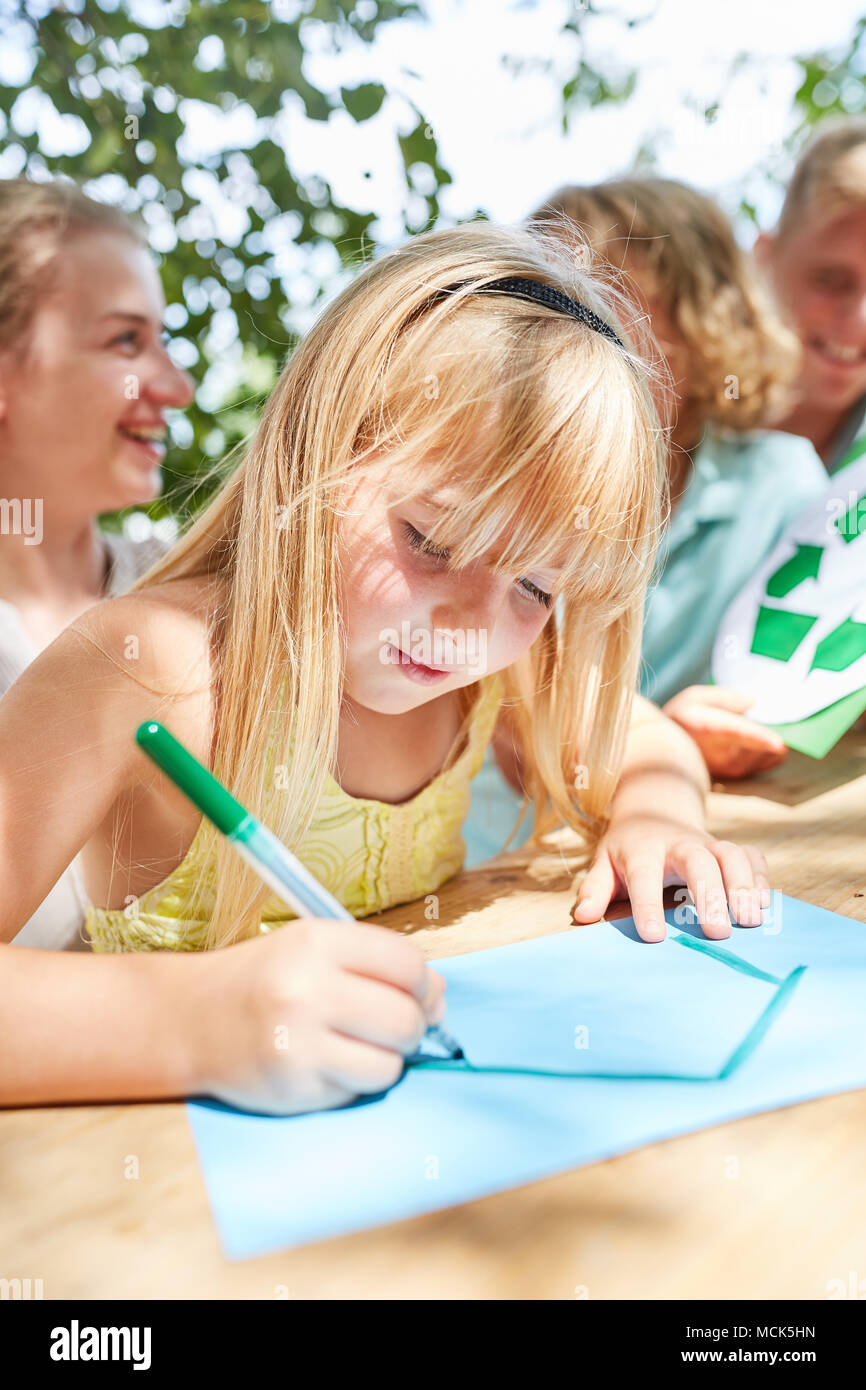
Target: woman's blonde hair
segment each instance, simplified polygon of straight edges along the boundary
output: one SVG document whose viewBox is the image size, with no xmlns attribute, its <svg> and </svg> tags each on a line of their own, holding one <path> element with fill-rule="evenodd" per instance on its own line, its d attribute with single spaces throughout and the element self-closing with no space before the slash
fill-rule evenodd
<svg viewBox="0 0 866 1390">
<path fill-rule="evenodd" d="M 781 239 L 788 236 L 806 213 L 814 214 L 824 223 L 847 212 L 866 207 L 866 116 L 852 116 L 825 120 L 802 149 L 787 188 L 775 235 Z"/>
<path fill-rule="evenodd" d="M 685 394 L 699 417 L 727 429 L 748 430 L 784 415 L 799 367 L 801 349 L 797 338 L 777 317 L 725 215 L 710 198 L 675 180 L 632 176 L 587 186 L 565 185 L 530 216 L 542 222 L 566 214 L 586 236 L 595 253 L 606 258 L 618 272 L 636 276 L 639 297 L 642 282 L 659 297 L 665 311 L 684 339 L 690 362 Z"/>
<path fill-rule="evenodd" d="M 0 180 L 0 351 L 12 348 L 25 351 L 29 327 L 41 301 L 52 290 L 58 254 L 77 235 L 108 231 L 128 237 L 143 245 L 146 241 L 133 222 L 120 209 L 91 199 L 73 182 L 65 180 L 36 182 L 21 178 Z"/>
<path fill-rule="evenodd" d="M 219 648 L 214 767 L 240 801 L 263 818 L 291 849 L 298 850 L 336 757 L 345 659 L 337 521 L 345 487 L 358 477 L 399 486 L 404 498 L 440 484 L 463 484 L 451 518 L 426 529 L 433 545 L 450 545 L 451 563 L 461 568 L 496 548 L 495 569 L 514 578 L 569 552 L 558 593 L 564 596 L 561 625 L 552 616 L 528 651 L 503 673 L 506 703 L 537 770 L 530 789 L 537 817 L 533 842 L 561 822 L 598 832 L 619 773 L 639 658 L 644 594 L 662 521 L 666 477 L 664 444 L 640 354 L 568 315 L 536 302 L 480 290 L 490 281 L 516 274 L 563 290 L 601 316 L 627 341 L 628 304 L 578 268 L 559 236 L 546 229 L 504 228 L 479 221 L 428 233 L 368 264 L 324 311 L 285 365 L 242 463 L 175 548 L 133 586 L 134 590 L 180 578 L 222 576 L 225 600 L 213 613 Z M 208 824 L 201 827 L 218 867 L 215 900 L 200 900 L 208 947 L 220 947 L 256 932 L 269 892 Z M 477 682 L 460 690 L 465 726 L 479 690 Z"/>
</svg>

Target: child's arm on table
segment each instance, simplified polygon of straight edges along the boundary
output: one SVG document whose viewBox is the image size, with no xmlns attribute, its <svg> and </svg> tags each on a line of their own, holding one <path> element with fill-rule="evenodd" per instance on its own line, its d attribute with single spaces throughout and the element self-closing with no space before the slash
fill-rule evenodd
<svg viewBox="0 0 866 1390">
<path fill-rule="evenodd" d="M 143 634 L 137 677 L 162 689 L 175 673 L 148 669 L 147 652 L 189 651 L 191 637 L 186 620 L 129 596 L 100 605 L 75 624 L 94 641 L 68 629 L 27 669 L 0 702 L 0 1035 L 0 1105 L 167 1098 L 206 1093 L 239 1105 L 282 1114 L 325 1108 L 393 1084 L 430 1022 L 443 1015 L 442 977 L 429 969 L 416 946 L 381 926 L 309 919 L 217 952 L 84 955 L 8 945 L 72 859 L 131 788 L 159 776 L 135 744 L 134 731 L 160 701 L 92 645 L 123 652 L 127 633 Z M 193 742 L 203 714 L 201 699 L 184 696 L 172 703 L 170 721 L 178 736 Z M 287 1026 L 292 1046 L 277 1051 L 274 1037 Z"/>
<path fill-rule="evenodd" d="M 691 892 L 704 933 L 710 938 L 726 938 L 731 932 L 727 906 L 728 900 L 740 926 L 761 925 L 761 907 L 770 904 L 766 859 L 756 848 L 714 839 L 705 829 L 704 802 L 710 784 L 703 758 L 693 739 L 648 701 L 636 695 L 622 773 L 610 807 L 610 820 L 572 912 L 575 922 L 598 921 L 615 896 L 628 895 L 639 936 L 650 942 L 664 938 L 663 886 L 684 882 Z"/>
</svg>

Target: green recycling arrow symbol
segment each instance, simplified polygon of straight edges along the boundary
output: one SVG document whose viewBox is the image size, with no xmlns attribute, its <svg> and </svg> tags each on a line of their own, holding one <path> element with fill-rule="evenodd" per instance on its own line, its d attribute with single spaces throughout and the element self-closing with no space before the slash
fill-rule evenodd
<svg viewBox="0 0 866 1390">
<path fill-rule="evenodd" d="M 823 547 L 809 544 L 798 544 L 795 553 L 772 574 L 767 582 L 766 589 L 767 596 L 776 599 L 783 598 L 806 579 L 813 579 L 817 577 L 823 553 Z"/>
<path fill-rule="evenodd" d="M 848 543 L 858 538 L 861 533 L 866 533 L 866 491 L 851 505 L 843 517 L 837 518 L 835 524 L 844 541 Z"/>
<path fill-rule="evenodd" d="M 810 670 L 842 671 L 866 654 L 866 624 L 847 618 L 817 644 Z"/>
<path fill-rule="evenodd" d="M 784 662 L 790 659 L 817 619 L 815 616 L 760 606 L 750 650 L 753 654 Z"/>
<path fill-rule="evenodd" d="M 789 661 L 816 621 L 816 616 L 761 606 L 759 609 L 750 653 L 783 663 Z M 866 623 L 847 618 L 821 640 L 816 647 L 810 670 L 843 671 L 866 654 Z"/>
</svg>

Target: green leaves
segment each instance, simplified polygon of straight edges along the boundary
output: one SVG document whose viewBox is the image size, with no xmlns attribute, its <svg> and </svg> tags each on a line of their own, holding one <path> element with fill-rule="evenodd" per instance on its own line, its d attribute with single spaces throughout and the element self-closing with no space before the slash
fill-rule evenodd
<svg viewBox="0 0 866 1390">
<path fill-rule="evenodd" d="M 438 157 L 438 148 L 432 129 L 416 106 L 415 111 L 418 118 L 417 123 L 407 134 L 398 137 L 407 184 L 425 199 L 426 207 L 426 216 L 421 223 L 403 220 L 407 234 L 414 234 L 432 227 L 438 215 L 438 195 L 440 188 L 452 182 L 451 174 L 440 165 Z M 433 176 L 432 192 L 418 191 L 417 176 L 414 169 L 416 165 L 429 166 Z"/>
<path fill-rule="evenodd" d="M 122 134 L 115 125 L 109 125 L 93 138 L 89 147 L 81 157 L 84 177 L 95 178 L 115 168 L 123 153 Z"/>
<path fill-rule="evenodd" d="M 797 59 L 802 72 L 802 79 L 795 95 L 795 105 L 801 116 L 801 124 L 795 137 L 799 143 L 803 133 L 829 114 L 838 116 L 860 112 L 866 109 L 866 79 L 863 66 L 866 55 L 866 18 L 860 18 L 855 25 L 851 40 L 843 50 L 834 53 L 822 51 L 810 56 L 803 55 Z"/>
<path fill-rule="evenodd" d="M 341 88 L 341 94 L 344 106 L 348 112 L 356 122 L 362 122 L 372 117 L 380 110 L 386 94 L 385 87 L 378 83 L 365 83 L 353 89 Z"/>
<path fill-rule="evenodd" d="M 562 92 L 562 132 L 568 134 L 570 120 L 573 110 L 587 107 L 592 108 L 605 103 L 622 103 L 632 95 L 636 87 L 637 73 L 633 71 L 622 75 L 618 80 L 610 78 L 581 59 L 572 79 L 565 83 Z"/>
</svg>

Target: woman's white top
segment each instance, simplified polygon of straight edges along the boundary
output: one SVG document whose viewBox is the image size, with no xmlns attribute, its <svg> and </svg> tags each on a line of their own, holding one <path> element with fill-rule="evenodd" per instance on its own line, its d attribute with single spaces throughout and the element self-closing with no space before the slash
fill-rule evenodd
<svg viewBox="0 0 866 1390">
<path fill-rule="evenodd" d="M 32 916 L 13 939 L 12 944 L 50 949 L 90 950 L 90 942 L 81 932 L 88 901 L 77 859 L 70 864 Z M 99 532 L 109 554 L 110 567 L 106 595 L 112 597 L 120 595 L 168 549 L 172 542 L 153 536 L 139 541 L 115 533 Z M 0 599 L 0 698 L 40 652 L 24 628 L 17 608 L 9 601 Z"/>
</svg>

